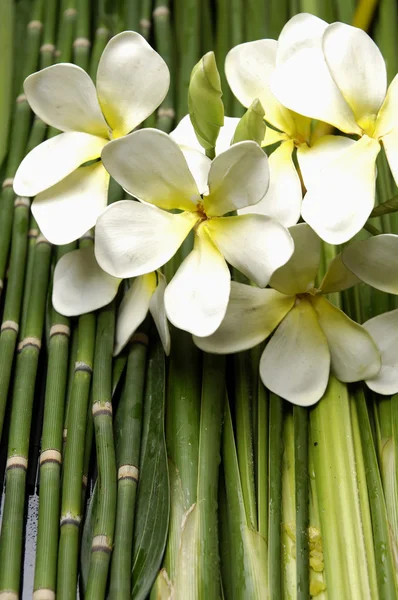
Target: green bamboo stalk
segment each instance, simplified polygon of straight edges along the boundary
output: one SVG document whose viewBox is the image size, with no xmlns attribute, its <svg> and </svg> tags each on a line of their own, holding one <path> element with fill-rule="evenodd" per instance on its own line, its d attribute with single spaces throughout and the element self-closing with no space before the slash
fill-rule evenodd
<svg viewBox="0 0 398 600">
<path fill-rule="evenodd" d="M 71 61 L 71 51 L 72 50 L 77 18 L 78 13 L 76 7 L 76 0 L 62 0 L 61 9 L 61 16 L 57 41 L 56 60 L 58 63 Z"/>
<path fill-rule="evenodd" d="M 283 401 L 271 392 L 270 396 L 269 419 L 269 520 L 268 543 L 268 568 L 269 596 L 270 600 L 279 600 L 282 596 L 281 567 L 281 524 L 282 520 L 281 509 L 281 505 L 282 483 L 281 474 L 283 447 L 282 435 L 283 419 Z"/>
<path fill-rule="evenodd" d="M 0 594 L 7 591 L 17 597 L 19 592 L 22 554 L 26 474 L 28 461 L 29 443 L 35 385 L 44 320 L 51 254 L 51 247 L 43 236 L 38 236 L 35 257 L 35 277 L 31 287 L 30 308 L 26 328 L 26 336 L 19 344 L 12 403 L 12 410 L 8 446 L 7 471 L 7 487 L 5 498 L 2 529 L 0 539 Z"/>
<path fill-rule="evenodd" d="M 127 30 L 138 31 L 139 27 L 140 13 L 140 0 L 129 0 L 123 3 L 123 21 Z"/>
<path fill-rule="evenodd" d="M 179 121 L 188 111 L 188 93 L 191 71 L 200 58 L 200 37 L 199 33 L 200 21 L 200 4 L 199 0 L 177 0 L 176 3 L 182 5 L 179 10 L 182 20 L 176 23 L 177 27 L 181 28 L 180 34 L 183 51 L 179 53 L 180 62 L 177 77 L 178 84 L 177 91 L 177 120 Z"/>
<path fill-rule="evenodd" d="M 78 326 L 71 327 L 71 337 L 70 352 L 67 379 L 66 395 L 64 416 L 63 431 L 62 435 L 63 439 L 63 446 L 62 455 L 64 455 L 65 448 L 67 439 L 68 425 L 68 421 L 70 402 L 73 387 L 75 364 L 77 359 L 78 337 Z"/>
<path fill-rule="evenodd" d="M 287 0 L 271 0 L 267 3 L 268 5 L 268 33 L 269 37 L 273 39 L 277 39 L 283 27 L 288 19 L 288 12 L 289 8 Z"/>
<path fill-rule="evenodd" d="M 22 93 L 16 98 L 16 105 L 13 112 L 11 138 L 4 180 L 2 186 L 2 191 L 0 215 L 0 295 L 3 288 L 11 239 L 14 204 L 13 178 L 25 152 L 29 130 L 31 111 L 24 94 Z M 36 70 L 38 61 L 42 27 L 41 16 L 42 16 L 43 0 L 36 0 L 31 13 L 32 19 L 28 24 L 25 45 L 24 78 Z"/>
<path fill-rule="evenodd" d="M 268 457 L 269 450 L 268 443 L 269 419 L 269 405 L 267 392 L 259 377 L 257 387 L 257 402 L 258 406 L 257 419 L 257 464 L 256 469 L 257 475 L 256 479 L 257 495 L 258 527 L 259 532 L 266 541 L 268 540 Z"/>
<path fill-rule="evenodd" d="M 10 123 L 12 107 L 12 96 L 13 86 L 12 88 L 14 58 L 13 53 L 14 11 L 14 4 L 12 0 L 3 0 L 0 4 L 0 56 L 2 57 L 0 65 L 0 79 L 2 83 L 0 91 L 0 167 L 1 167 L 7 152 Z"/>
<path fill-rule="evenodd" d="M 333 0 L 324 0 L 323 2 L 319 2 L 316 0 L 300 0 L 300 12 L 308 12 L 317 16 L 325 20 L 330 23 L 336 20 L 336 8 Z"/>
<path fill-rule="evenodd" d="M 93 415 L 97 453 L 99 495 L 98 500 L 92 545 L 87 587 L 85 598 L 95 600 L 105 599 L 110 556 L 112 551 L 116 512 L 116 465 L 113 434 L 112 409 L 112 356 L 114 340 L 115 316 L 114 302 L 100 311 L 97 320 L 97 331 L 95 349 L 93 380 Z"/>
<path fill-rule="evenodd" d="M 87 71 L 89 67 L 89 63 L 91 43 L 89 38 L 90 28 L 90 2 L 87 0 L 79 0 L 77 19 L 75 31 L 76 35 L 73 45 L 73 55 L 74 63 Z"/>
<path fill-rule="evenodd" d="M 373 18 L 375 12 L 379 3 L 379 0 L 359 0 L 357 4 L 353 19 L 353 23 L 352 24 L 356 27 L 364 29 L 366 31 L 368 30 Z"/>
<path fill-rule="evenodd" d="M 249 41 L 256 40 L 268 37 L 268 26 L 266 12 L 267 7 L 266 2 L 259 0 L 249 0 L 245 5 L 245 41 Z"/>
<path fill-rule="evenodd" d="M 287 600 L 298 597 L 298 593 L 296 573 L 297 570 L 296 551 L 297 540 L 296 535 L 296 516 L 297 508 L 295 500 L 296 499 L 295 458 L 295 437 L 293 412 L 289 410 L 285 417 L 283 425 L 283 442 L 284 446 L 282 464 L 282 521 L 281 544 L 282 552 L 281 561 L 283 598 Z M 309 570 L 307 561 L 306 568 Z"/>
<path fill-rule="evenodd" d="M 233 47 L 247 40 L 255 39 L 259 23 L 261 29 L 261 23 L 262 15 L 258 14 L 254 15 L 253 12 L 258 13 L 260 3 L 265 10 L 265 2 L 257 2 L 257 0 L 251 0 L 247 3 L 240 0 L 233 0 L 231 4 L 231 29 L 230 38 L 231 46 Z M 244 108 L 234 96 L 232 99 L 231 116 L 240 117 L 244 114 Z M 260 35 L 259 37 L 264 37 Z"/>
<path fill-rule="evenodd" d="M 147 41 L 150 36 L 152 24 L 152 0 L 141 0 L 141 9 L 139 27 L 140 25 L 140 32 Z"/>
<path fill-rule="evenodd" d="M 148 337 L 145 331 L 138 331 L 130 342 L 125 386 L 117 412 L 115 424 L 116 436 L 118 443 L 116 447 L 118 475 L 116 523 L 111 567 L 110 588 L 110 596 L 116 600 L 124 600 L 131 597 L 131 580 L 132 546 L 136 495 L 139 471 L 142 423 L 143 402 L 146 366 Z"/>
<path fill-rule="evenodd" d="M 210 51 L 214 50 L 214 38 L 213 15 L 213 8 L 211 0 L 202 0 L 201 5 L 201 49 L 200 54 L 203 55 Z"/>
<path fill-rule="evenodd" d="M 25 334 L 26 323 L 29 306 L 29 300 L 32 281 L 33 277 L 34 261 L 36 242 L 39 232 L 38 226 L 32 214 L 30 216 L 29 228 L 27 236 L 28 240 L 26 263 L 25 274 L 24 289 L 21 312 L 20 323 L 20 334 L 23 338 Z"/>
<path fill-rule="evenodd" d="M 153 12 L 154 30 L 156 46 L 157 51 L 165 61 L 169 69 L 171 77 L 171 84 L 167 94 L 157 112 L 157 121 L 156 126 L 163 131 L 167 132 L 171 131 L 175 115 L 174 106 L 174 72 L 173 49 L 173 37 L 170 16 L 169 0 L 156 0 L 155 4 L 155 8 Z"/>
<path fill-rule="evenodd" d="M 231 47 L 230 34 L 230 12 L 228 0 L 217 0 L 217 17 L 216 28 L 215 49 L 216 59 L 221 80 L 221 86 L 223 93 L 223 101 L 226 115 L 231 114 L 233 102 L 233 96 L 226 80 L 224 64 L 225 64 L 225 58 Z"/>
<path fill-rule="evenodd" d="M 336 4 L 337 16 L 338 20 L 346 23 L 351 24 L 353 20 L 355 11 L 355 4 L 356 4 L 355 0 L 336 0 Z"/>
<path fill-rule="evenodd" d="M 297 596 L 297 600 L 308 600 L 309 596 L 309 556 L 308 537 L 309 515 L 309 505 L 308 501 L 309 495 L 308 462 L 308 413 L 307 409 L 297 406 L 293 406 L 294 424 L 294 433 L 295 483 L 296 517 L 296 562 Z"/>
<path fill-rule="evenodd" d="M 100 23 L 97 29 L 96 28 L 94 43 L 91 55 L 91 59 L 89 71 L 94 83 L 96 79 L 96 74 L 99 61 L 103 51 L 109 39 L 109 30 L 104 24 Z"/>
</svg>

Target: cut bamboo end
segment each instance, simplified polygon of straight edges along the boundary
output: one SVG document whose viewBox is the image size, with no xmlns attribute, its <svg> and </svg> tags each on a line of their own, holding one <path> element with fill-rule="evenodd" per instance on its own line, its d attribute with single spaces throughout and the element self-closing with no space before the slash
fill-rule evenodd
<svg viewBox="0 0 398 600">
<path fill-rule="evenodd" d="M 33 600 L 55 600 L 56 596 L 54 591 L 48 588 L 43 588 L 35 591 L 34 590 L 33 597 L 32 595 Z"/>
<path fill-rule="evenodd" d="M 27 98 L 25 94 L 23 93 L 22 93 L 17 96 L 16 101 L 17 104 L 21 104 L 25 102 L 27 102 Z"/>
<path fill-rule="evenodd" d="M 125 479 L 136 481 L 134 482 L 138 483 L 139 475 L 139 469 L 133 465 L 122 465 L 118 470 L 118 481 L 123 480 L 127 480 Z"/>
<path fill-rule="evenodd" d="M 33 228 L 28 231 L 28 238 L 37 238 L 39 234 L 39 230 Z"/>
<path fill-rule="evenodd" d="M 140 26 L 143 30 L 147 32 L 150 30 L 151 26 L 151 21 L 147 19 L 144 18 L 140 20 Z"/>
<path fill-rule="evenodd" d="M 3 180 L 2 187 L 3 189 L 7 187 L 12 187 L 13 185 L 14 178 L 10 177 L 12 178 L 7 178 Z"/>
<path fill-rule="evenodd" d="M 37 238 L 36 243 L 37 246 L 44 243 L 50 245 L 50 243 L 45 237 L 42 233 L 40 233 Z"/>
<path fill-rule="evenodd" d="M 68 512 L 63 515 L 61 515 L 60 522 L 60 526 L 70 525 L 78 527 L 80 527 L 81 520 L 81 516 L 77 515 L 78 516 L 73 516 L 72 513 Z"/>
<path fill-rule="evenodd" d="M 19 597 L 18 593 L 13 591 L 6 590 L 1 592 L 0 593 L 0 600 L 17 600 L 20 598 Z"/>
<path fill-rule="evenodd" d="M 45 43 L 47 44 L 43 44 L 40 49 L 40 52 L 45 53 L 45 52 L 54 53 L 55 51 L 55 45 L 50 43 Z"/>
<path fill-rule="evenodd" d="M 107 35 L 108 33 L 108 29 L 105 27 L 98 27 L 96 31 L 96 35 L 100 36 L 103 35 Z"/>
<path fill-rule="evenodd" d="M 98 402 L 95 402 L 92 407 L 92 413 L 94 418 L 100 416 L 108 416 L 112 417 L 112 404 L 109 402 L 102 403 Z"/>
<path fill-rule="evenodd" d="M 75 366 L 75 373 L 81 371 L 86 372 L 90 374 L 92 374 L 92 367 L 88 364 L 83 361 L 76 361 Z"/>
<path fill-rule="evenodd" d="M 153 14 L 152 12 L 154 18 L 158 17 L 162 17 L 169 16 L 170 12 L 170 9 L 166 6 L 158 6 L 153 10 Z"/>
<path fill-rule="evenodd" d="M 18 207 L 21 206 L 26 208 L 30 208 L 30 199 L 26 197 L 21 197 L 17 196 L 14 202 L 14 207 Z"/>
<path fill-rule="evenodd" d="M 63 428 L 62 439 L 63 437 L 63 442 L 65 443 L 67 439 L 67 435 L 68 431 L 66 427 L 64 430 Z"/>
<path fill-rule="evenodd" d="M 7 320 L 3 322 L 1 326 L 1 332 L 8 330 L 11 330 L 17 333 L 18 333 L 19 329 L 19 326 L 17 322 L 11 320 Z"/>
<path fill-rule="evenodd" d="M 55 324 L 51 327 L 49 335 L 50 339 L 54 336 L 57 335 L 63 335 L 67 337 L 70 337 L 70 327 L 66 325 L 62 324 Z"/>
<path fill-rule="evenodd" d="M 159 108 L 157 112 L 157 116 L 160 118 L 167 118 L 174 119 L 175 117 L 175 113 L 174 109 L 170 108 Z"/>
<path fill-rule="evenodd" d="M 130 343 L 140 343 L 146 346 L 148 346 L 149 342 L 149 338 L 148 337 L 145 333 L 140 332 L 136 332 L 131 338 Z"/>
<path fill-rule="evenodd" d="M 62 461 L 62 457 L 61 453 L 57 450 L 53 449 L 50 449 L 43 451 L 40 456 L 40 465 L 43 466 L 44 464 L 53 463 L 60 465 L 61 465 Z"/>
<path fill-rule="evenodd" d="M 109 555 L 112 551 L 112 540 L 108 536 L 102 535 L 98 535 L 93 538 L 91 552 L 103 552 Z"/>
<path fill-rule="evenodd" d="M 33 337 L 27 337 L 18 344 L 17 351 L 19 353 L 27 347 L 33 347 L 40 351 L 41 347 L 41 341 L 39 338 Z"/>
<path fill-rule="evenodd" d="M 77 37 L 73 43 L 73 47 L 76 48 L 80 47 L 83 48 L 89 48 L 91 47 L 91 43 L 89 39 L 83 37 L 79 37 L 78 39 Z"/>
<path fill-rule="evenodd" d="M 28 23 L 27 28 L 33 30 L 41 30 L 43 27 L 43 25 L 41 21 L 37 20 L 33 20 Z"/>
<path fill-rule="evenodd" d="M 27 458 L 23 456 L 13 456 L 9 458 L 8 459 L 6 465 L 6 470 L 19 469 L 26 471 L 27 470 L 28 462 Z"/>
<path fill-rule="evenodd" d="M 67 17 L 73 17 L 77 16 L 78 12 L 77 9 L 73 8 L 69 8 L 64 11 L 64 16 Z"/>
</svg>

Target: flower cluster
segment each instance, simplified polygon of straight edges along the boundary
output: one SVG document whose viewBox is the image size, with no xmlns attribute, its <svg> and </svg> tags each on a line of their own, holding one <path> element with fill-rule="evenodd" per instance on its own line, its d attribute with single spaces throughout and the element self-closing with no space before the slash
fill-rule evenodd
<svg viewBox="0 0 398 600">
<path fill-rule="evenodd" d="M 168 322 L 192 334 L 197 345 L 207 352 L 228 353 L 252 348 L 273 334 L 262 355 L 259 374 L 267 388 L 296 404 L 311 405 L 322 397 L 331 371 L 343 383 L 364 380 L 372 390 L 386 394 L 398 392 L 398 363 L 393 349 L 398 341 L 398 310 L 358 325 L 323 296 L 363 282 L 390 293 L 398 294 L 398 262 L 392 263 L 398 249 L 398 235 L 384 235 L 351 244 L 332 261 L 321 283 L 316 285 L 323 241 L 333 244 L 345 244 L 363 228 L 375 204 L 376 158 L 382 147 L 398 184 L 398 111 L 394 110 L 398 78 L 387 89 L 386 65 L 378 48 L 364 31 L 341 23 L 329 24 L 309 14 L 299 14 L 286 24 L 278 40 L 260 40 L 239 45 L 228 53 L 224 69 L 233 94 L 249 110 L 241 120 L 224 117 L 217 73 L 210 58 L 194 67 L 195 87 L 190 88 L 190 112 L 170 135 L 155 129 L 134 130 L 160 105 L 169 87 L 169 73 L 165 62 L 137 32 L 117 34 L 108 44 L 99 63 L 96 86 L 82 69 L 70 64 L 57 64 L 26 78 L 24 91 L 34 112 L 47 123 L 63 132 L 35 148 L 21 163 L 13 184 L 17 194 L 35 197 L 31 208 L 42 232 L 55 245 L 74 241 L 95 225 L 95 248 L 78 249 L 63 256 L 55 268 L 53 302 L 58 311 L 70 317 L 103 307 L 114 298 L 123 279 L 134 278 L 120 305 L 116 333 L 115 354 L 121 350 L 150 310 L 167 354 L 170 349 Z M 193 245 L 168 284 L 160 269 L 172 259 L 187 238 L 193 237 Z M 131 197 L 106 206 L 110 175 Z M 229 265 L 239 271 L 250 283 L 232 283 Z M 204 102 L 206 81 L 210 81 L 209 102 Z M 269 156 L 260 148 L 279 144 Z"/>
</svg>

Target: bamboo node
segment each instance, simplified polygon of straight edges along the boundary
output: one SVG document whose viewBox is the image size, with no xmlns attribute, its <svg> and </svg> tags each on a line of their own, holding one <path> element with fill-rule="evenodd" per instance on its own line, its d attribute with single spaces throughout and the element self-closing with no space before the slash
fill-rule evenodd
<svg viewBox="0 0 398 600">
<path fill-rule="evenodd" d="M 41 45 L 40 51 L 44 53 L 45 52 L 49 52 L 54 53 L 55 49 L 55 48 L 54 44 L 48 43 Z"/>
<path fill-rule="evenodd" d="M 83 361 L 76 361 L 75 364 L 75 373 L 79 371 L 82 371 L 92 374 L 92 367 L 88 364 Z"/>
<path fill-rule="evenodd" d="M 28 23 L 27 28 L 30 29 L 34 29 L 41 30 L 43 27 L 43 25 L 41 21 L 37 20 L 32 20 L 32 21 Z"/>
<path fill-rule="evenodd" d="M 148 31 L 151 27 L 151 21 L 145 18 L 142 18 L 140 21 L 140 27 L 145 30 Z"/>
<path fill-rule="evenodd" d="M 8 330 L 11 330 L 16 332 L 17 334 L 19 330 L 19 326 L 17 322 L 11 320 L 7 320 L 3 322 L 1 326 L 1 332 Z"/>
<path fill-rule="evenodd" d="M 41 349 L 41 341 L 39 338 L 33 337 L 27 337 L 19 343 L 17 348 L 17 352 L 21 352 L 25 347 L 34 347 L 39 350 Z"/>
<path fill-rule="evenodd" d="M 73 525 L 79 527 L 80 525 L 81 520 L 81 516 L 73 516 L 71 512 L 68 512 L 63 515 L 61 515 L 60 524 L 61 528 L 64 525 Z"/>
<path fill-rule="evenodd" d="M 118 470 L 118 480 L 130 479 L 138 483 L 139 473 L 139 469 L 133 465 L 129 465 L 128 464 L 121 466 Z"/>
<path fill-rule="evenodd" d="M 83 475 L 82 480 L 82 484 L 84 488 L 87 488 L 88 480 L 88 479 L 87 475 Z"/>
<path fill-rule="evenodd" d="M 134 333 L 130 340 L 130 343 L 140 343 L 146 346 L 148 346 L 149 342 L 149 338 L 148 337 L 145 333 L 141 332 L 136 332 L 138 333 Z"/>
<path fill-rule="evenodd" d="M 73 8 L 69 8 L 64 11 L 64 16 L 67 17 L 73 17 L 77 15 L 78 13 L 77 9 Z"/>
<path fill-rule="evenodd" d="M 64 442 L 66 442 L 67 438 L 67 433 L 68 431 L 66 427 L 65 429 L 63 429 L 62 437 Z"/>
<path fill-rule="evenodd" d="M 16 101 L 17 104 L 20 104 L 27 101 L 27 98 L 25 94 L 22 93 L 17 96 Z"/>
<path fill-rule="evenodd" d="M 17 196 L 14 202 L 14 207 L 22 206 L 28 208 L 30 208 L 30 199 L 26 197 L 21 197 Z"/>
<path fill-rule="evenodd" d="M 70 335 L 70 329 L 68 325 L 60 324 L 55 324 L 51 327 L 49 335 L 50 338 L 54 336 L 55 335 L 63 335 L 69 337 Z"/>
<path fill-rule="evenodd" d="M 37 237 L 39 234 L 39 230 L 33 228 L 28 231 L 28 238 L 37 238 Z"/>
<path fill-rule="evenodd" d="M 7 187 L 12 187 L 13 185 L 14 178 L 12 176 L 11 178 L 7 178 L 3 180 L 2 187 L 3 189 Z"/>
<path fill-rule="evenodd" d="M 112 552 L 112 542 L 111 538 L 105 535 L 98 535 L 93 538 L 91 552 L 103 552 L 109 554 Z"/>
<path fill-rule="evenodd" d="M 157 112 L 157 114 L 159 118 L 164 117 L 172 119 L 174 119 L 175 115 L 175 113 L 174 109 L 170 108 L 159 108 Z"/>
<path fill-rule="evenodd" d="M 49 449 L 44 451 L 43 451 L 40 456 L 40 464 L 41 466 L 47 463 L 55 463 L 60 465 L 62 462 L 62 456 L 61 454 L 58 450 L 54 449 Z"/>
<path fill-rule="evenodd" d="M 91 44 L 90 40 L 84 37 L 79 37 L 78 39 L 77 37 L 73 43 L 73 47 L 76 48 L 80 47 L 84 48 L 88 48 L 92 45 Z"/>
<path fill-rule="evenodd" d="M 6 470 L 17 469 L 21 469 L 25 471 L 27 470 L 28 462 L 27 458 L 23 456 L 13 456 L 9 458 L 8 459 L 6 465 Z"/>
<path fill-rule="evenodd" d="M 42 588 L 35 591 L 34 592 L 32 598 L 34 600 L 55 600 L 56 596 L 54 591 L 48 588 Z"/>
<path fill-rule="evenodd" d="M 169 8 L 166 6 L 159 6 L 155 8 L 153 12 L 153 16 L 154 18 L 157 17 L 169 16 L 170 12 Z"/>
<path fill-rule="evenodd" d="M 36 245 L 42 244 L 43 243 L 50 244 L 50 243 L 45 237 L 42 233 L 40 233 L 36 241 Z"/>
<path fill-rule="evenodd" d="M 20 598 L 19 597 L 18 593 L 10 590 L 7 590 L 0 592 L 0 600 L 17 600 Z"/>
<path fill-rule="evenodd" d="M 105 27 L 98 27 L 96 31 L 96 35 L 107 35 L 109 33 L 107 28 Z"/>
<path fill-rule="evenodd" d="M 0 292 L 3 288 L 4 284 L 3 285 L 3 280 L 0 279 Z"/>
<path fill-rule="evenodd" d="M 112 404 L 109 402 L 102 403 L 98 402 L 94 402 L 92 407 L 92 411 L 93 417 L 99 416 L 103 415 L 112 416 Z"/>
</svg>

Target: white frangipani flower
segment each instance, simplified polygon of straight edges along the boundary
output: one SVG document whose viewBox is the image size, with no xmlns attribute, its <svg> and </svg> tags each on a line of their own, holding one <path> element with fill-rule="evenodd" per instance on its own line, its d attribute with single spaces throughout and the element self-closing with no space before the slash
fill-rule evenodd
<svg viewBox="0 0 398 600">
<path fill-rule="evenodd" d="M 217 329 L 224 316 L 230 292 L 230 275 L 226 260 L 261 287 L 266 286 L 272 273 L 289 259 L 293 250 L 293 242 L 289 233 L 280 223 L 262 215 L 222 216 L 227 213 L 260 201 L 268 187 L 267 157 L 255 142 L 243 142 L 234 145 L 211 161 L 201 153 L 190 150 L 185 156 L 180 148 L 168 135 L 154 129 L 146 129 L 112 142 L 105 147 L 102 156 L 105 166 L 114 178 L 131 194 L 143 202 L 123 201 L 110 205 L 97 221 L 95 251 L 98 262 L 105 271 L 116 277 L 133 277 L 158 269 L 172 258 L 190 231 L 194 230 L 194 248 L 183 262 L 165 292 L 166 313 L 170 321 L 178 327 L 200 336 L 210 335 Z"/>
<path fill-rule="evenodd" d="M 115 297 L 122 279 L 114 277 L 103 271 L 96 261 L 93 247 L 88 247 L 70 252 L 61 257 L 55 268 L 52 301 L 56 311 L 68 317 L 77 316 L 102 308 L 111 302 Z M 164 351 L 168 355 L 170 351 L 170 335 L 164 305 L 164 294 L 166 287 L 166 280 L 163 274 L 159 272 L 152 272 L 135 278 L 131 286 L 125 293 L 119 308 L 116 321 L 114 355 L 119 354 L 131 338 L 139 326 L 145 319 L 149 311 L 153 318 L 163 345 Z"/>
<path fill-rule="evenodd" d="M 29 76 L 24 82 L 24 90 L 32 110 L 47 124 L 64 132 L 47 140 L 32 150 L 22 162 L 14 178 L 14 191 L 21 196 L 36 197 L 32 204 L 32 212 L 46 238 L 54 244 L 66 244 L 78 238 L 95 224 L 96 220 L 106 206 L 109 177 L 100 160 L 88 166 L 81 166 L 100 157 L 103 147 L 112 139 L 123 136 L 133 130 L 158 107 L 166 95 L 169 85 L 169 72 L 165 62 L 138 33 L 127 31 L 117 35 L 110 40 L 101 57 L 97 71 L 96 86 L 86 72 L 76 65 L 63 63 L 51 66 Z"/>
<path fill-rule="evenodd" d="M 350 382 L 373 378 L 379 373 L 381 364 L 379 349 L 365 328 L 348 318 L 343 312 L 328 301 L 323 295 L 349 288 L 359 280 L 344 267 L 339 255 L 333 260 L 319 288 L 313 287 L 320 260 L 320 239 L 307 224 L 300 224 L 289 228 L 295 243 L 295 250 L 290 260 L 273 274 L 270 281 L 271 289 L 261 289 L 233 282 L 231 290 L 230 300 L 224 320 L 218 330 L 210 337 L 194 337 L 195 343 L 204 351 L 218 353 L 232 353 L 248 349 L 260 343 L 275 332 L 265 349 L 260 360 L 260 376 L 265 386 L 278 395 L 298 405 L 307 406 L 314 404 L 322 397 L 327 385 L 330 371 L 341 381 Z"/>
<path fill-rule="evenodd" d="M 330 25 L 315 16 L 303 13 L 294 17 L 286 24 L 279 39 L 276 69 L 271 80 L 271 89 L 283 105 L 306 116 L 327 122 L 344 132 L 360 136 L 359 140 L 327 162 L 307 187 L 308 191 L 303 201 L 302 216 L 322 238 L 331 244 L 339 244 L 349 240 L 363 227 L 374 205 L 376 171 L 375 162 L 382 144 L 395 179 L 398 183 L 398 119 L 395 108 L 398 96 L 398 77 L 394 79 L 388 90 L 385 62 L 376 44 L 363 30 L 338 22 Z"/>
</svg>

